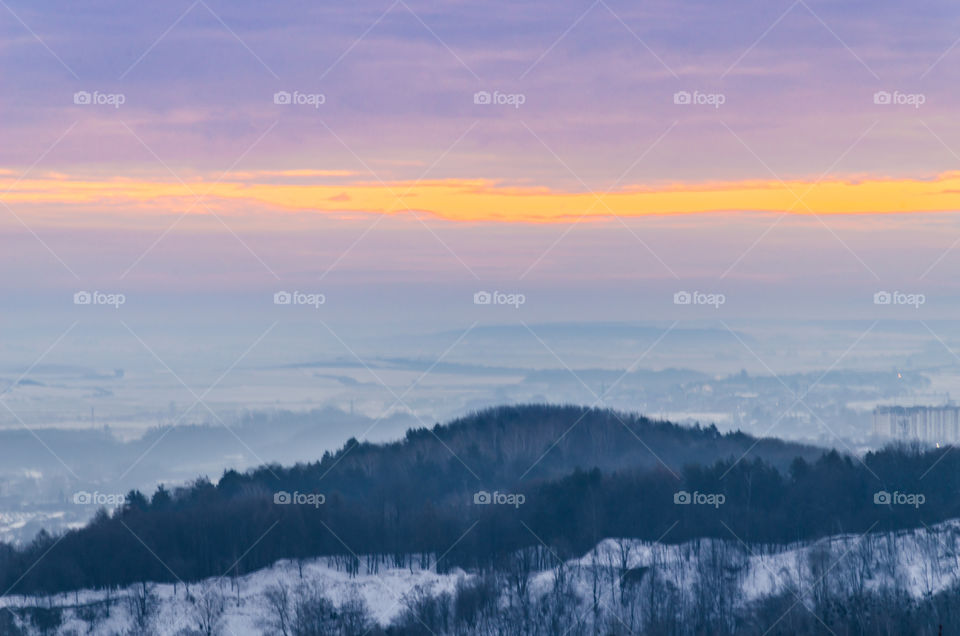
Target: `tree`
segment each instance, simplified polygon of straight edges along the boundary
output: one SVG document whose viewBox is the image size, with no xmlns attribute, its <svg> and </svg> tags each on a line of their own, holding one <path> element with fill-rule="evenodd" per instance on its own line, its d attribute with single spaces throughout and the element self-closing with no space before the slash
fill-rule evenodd
<svg viewBox="0 0 960 636">
<path fill-rule="evenodd" d="M 217 582 L 211 582 L 201 586 L 196 594 L 191 600 L 193 608 L 194 619 L 198 626 L 199 632 L 204 636 L 215 636 L 221 632 L 226 606 L 226 599 L 217 586 Z"/>
<path fill-rule="evenodd" d="M 156 593 L 154 585 L 143 582 L 134 587 L 126 597 L 126 606 L 132 622 L 132 634 L 143 634 L 150 633 L 153 623 L 159 612 L 160 599 Z"/>
<path fill-rule="evenodd" d="M 283 636 L 290 636 L 293 622 L 291 615 L 292 610 L 291 603 L 291 596 L 288 588 L 281 580 L 265 589 L 264 596 L 268 610 L 268 615 L 262 619 L 264 626 L 271 633 Z"/>
</svg>

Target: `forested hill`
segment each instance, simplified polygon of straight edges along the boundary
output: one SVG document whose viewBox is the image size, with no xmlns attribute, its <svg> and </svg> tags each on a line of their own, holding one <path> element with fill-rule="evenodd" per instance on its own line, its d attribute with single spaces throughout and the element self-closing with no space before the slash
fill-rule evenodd
<svg viewBox="0 0 960 636">
<path fill-rule="evenodd" d="M 739 432 L 722 434 L 714 427 L 687 427 L 634 414 L 576 406 L 520 405 L 487 409 L 430 429 L 410 429 L 403 440 L 389 444 L 362 444 L 351 438 L 338 453 L 324 456 L 320 468 L 337 465 L 344 471 L 354 471 L 365 478 L 382 476 L 383 471 L 410 470 L 424 463 L 444 465 L 455 475 L 474 473 L 481 478 L 505 484 L 566 475 L 576 468 L 610 470 L 663 467 L 678 471 L 688 464 L 711 464 L 721 459 L 746 457 L 762 459 L 784 470 L 794 458 L 814 459 L 822 453 L 821 449 L 771 438 L 759 439 Z"/>
<path fill-rule="evenodd" d="M 228 470 L 215 485 L 205 478 L 173 490 L 161 487 L 150 496 L 134 491 L 112 515 L 102 511 L 88 526 L 57 537 L 42 535 L 24 549 L 0 545 L 0 585 L 16 594 L 126 585 L 138 581 L 183 581 L 248 572 L 282 559 L 334 555 L 355 569 L 360 558 L 401 566 L 418 557 L 441 568 L 492 566 L 524 547 L 546 547 L 563 557 L 581 554 L 606 536 L 675 542 L 707 536 L 780 544 L 837 533 L 877 531 L 920 526 L 960 515 L 960 454 L 947 447 L 927 451 L 892 448 L 860 458 L 739 434 L 720 435 L 714 428 L 687 428 L 630 415 L 577 407 L 520 406 L 491 409 L 429 430 L 411 430 L 402 441 L 384 445 L 350 443 L 317 462 L 290 467 L 266 466 L 243 473 Z"/>
</svg>

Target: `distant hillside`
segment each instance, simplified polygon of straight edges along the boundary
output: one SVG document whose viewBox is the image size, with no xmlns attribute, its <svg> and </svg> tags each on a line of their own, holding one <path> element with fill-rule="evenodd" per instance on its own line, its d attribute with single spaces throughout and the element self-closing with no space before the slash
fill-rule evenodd
<svg viewBox="0 0 960 636">
<path fill-rule="evenodd" d="M 651 420 L 641 415 L 577 406 L 520 405 L 487 409 L 432 428 L 410 429 L 403 440 L 387 444 L 369 444 L 350 439 L 341 451 L 323 458 L 321 465 L 339 465 L 338 471 L 329 478 L 357 471 L 369 479 L 387 478 L 382 471 L 400 466 L 407 471 L 424 462 L 456 465 L 486 481 L 506 484 L 567 475 L 575 469 L 607 471 L 661 467 L 678 473 L 687 464 L 710 464 L 723 459 L 761 459 L 783 470 L 798 456 L 811 461 L 822 455 L 823 449 L 771 438 L 760 439 L 738 432 L 722 434 L 712 425 L 705 428 L 680 426 L 669 422 Z"/>
<path fill-rule="evenodd" d="M 264 466 L 242 473 L 228 470 L 216 484 L 204 479 L 171 491 L 161 486 L 151 497 L 133 490 L 113 516 L 102 511 L 87 527 L 57 537 L 42 535 L 23 549 L 0 545 L 0 585 L 18 594 L 123 585 L 143 580 L 176 581 L 249 572 L 284 558 L 338 556 L 350 570 L 359 567 L 358 553 L 399 568 L 421 559 L 438 561 L 438 568 L 495 566 L 522 548 L 544 545 L 564 557 L 583 552 L 606 536 L 677 542 L 699 537 L 733 537 L 755 543 L 785 543 L 843 532 L 866 532 L 918 526 L 960 516 L 960 455 L 947 448 L 928 450 L 892 448 L 858 458 L 740 434 L 721 435 L 713 428 L 688 428 L 609 410 L 535 405 L 489 409 L 431 429 L 411 429 L 403 440 L 387 444 L 350 443 L 310 464 Z"/>
</svg>

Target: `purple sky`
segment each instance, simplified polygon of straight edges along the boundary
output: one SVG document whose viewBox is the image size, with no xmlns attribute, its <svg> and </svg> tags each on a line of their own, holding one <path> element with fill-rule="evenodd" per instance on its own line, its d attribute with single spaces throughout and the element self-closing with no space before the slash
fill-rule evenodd
<svg viewBox="0 0 960 636">
<path fill-rule="evenodd" d="M 960 167 L 958 30 L 960 15 L 953 4 L 874 2 L 596 3 L 421 3 L 414 0 L 350 5 L 208 1 L 138 5 L 6 2 L 1 8 L 0 174 L 14 190 L 34 178 L 187 182 L 201 191 L 221 175 L 244 184 L 243 173 L 286 170 L 341 171 L 332 182 L 409 185 L 420 179 L 473 180 L 563 192 L 787 180 L 811 182 L 821 178 L 929 180 Z M 157 292 L 268 291 L 279 286 L 447 285 L 467 289 L 492 284 L 529 289 L 617 289 L 666 300 L 671 290 L 697 286 L 735 291 L 747 308 L 772 297 L 796 299 L 826 315 L 845 300 L 869 298 L 877 289 L 916 289 L 948 301 L 955 293 L 957 219 L 952 210 L 929 214 L 781 218 L 779 210 L 663 218 L 593 219 L 586 223 L 453 222 L 425 214 L 321 214 L 212 199 L 179 221 L 180 208 L 152 198 L 116 203 L 84 200 L 32 203 L 13 199 L 0 206 L 0 260 L 18 272 L 2 284 L 12 293 L 97 287 Z M 274 104 L 276 92 L 324 96 L 319 106 Z M 78 91 L 122 100 L 123 104 L 75 104 Z M 481 90 L 523 104 L 476 104 Z M 685 91 L 715 104 L 677 104 L 674 96 Z M 901 97 L 904 103 L 874 103 L 877 91 Z"/>
</svg>

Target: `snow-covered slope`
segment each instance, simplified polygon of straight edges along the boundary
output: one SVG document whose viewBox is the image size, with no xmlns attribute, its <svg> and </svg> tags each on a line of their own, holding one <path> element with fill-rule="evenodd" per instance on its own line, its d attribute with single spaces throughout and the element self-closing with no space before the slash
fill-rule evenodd
<svg viewBox="0 0 960 636">
<path fill-rule="evenodd" d="M 640 572 L 644 568 L 675 584 L 678 589 L 690 591 L 712 564 L 736 567 L 727 569 L 726 580 L 734 585 L 738 602 L 743 604 L 802 588 L 802 581 L 839 580 L 867 591 L 894 588 L 915 598 L 937 593 L 960 581 L 960 520 L 952 520 L 926 528 L 890 533 L 837 535 L 814 542 L 784 546 L 746 545 L 732 534 L 729 540 L 703 539 L 676 545 L 659 544 L 628 539 L 606 539 L 584 556 L 565 563 L 581 595 L 588 598 L 595 578 L 621 577 L 624 569 Z M 552 586 L 555 574 L 552 570 L 534 575 L 531 586 L 536 591 L 545 591 Z"/>
<path fill-rule="evenodd" d="M 291 590 L 305 582 L 317 585 L 330 600 L 337 604 L 358 596 L 363 600 L 377 622 L 385 626 L 403 610 L 404 595 L 418 587 L 435 594 L 453 591 L 458 580 L 468 575 L 459 570 L 445 575 L 419 568 L 383 569 L 376 573 L 361 571 L 352 577 L 331 559 L 322 558 L 305 561 L 301 569 L 296 562 L 281 561 L 268 568 L 235 578 L 210 579 L 189 585 L 190 591 L 195 597 L 210 589 L 218 590 L 226 599 L 223 627 L 223 633 L 239 636 L 263 634 L 262 620 L 271 613 L 264 594 L 268 587 L 281 583 Z M 18 596 L 0 597 L 0 607 L 48 606 L 52 604 L 66 609 L 60 634 L 87 633 L 88 624 L 78 617 L 75 607 L 113 600 L 109 617 L 96 627 L 94 634 L 122 634 L 127 632 L 133 620 L 130 610 L 122 600 L 125 596 L 137 593 L 136 586 L 119 592 L 77 591 L 41 599 Z M 186 629 L 196 629 L 198 617 L 183 585 L 159 584 L 152 589 L 157 595 L 160 606 L 151 631 L 158 636 L 172 636 Z"/>
<path fill-rule="evenodd" d="M 596 593 L 604 603 L 613 604 L 626 572 L 638 579 L 654 574 L 689 595 L 699 585 L 724 585 L 737 604 L 746 604 L 769 596 L 803 589 L 802 581 L 832 580 L 837 584 L 868 590 L 895 587 L 915 598 L 945 589 L 960 579 L 960 520 L 952 520 L 929 528 L 885 534 L 835 536 L 813 543 L 784 546 L 748 546 L 732 536 L 729 540 L 704 539 L 675 546 L 628 539 L 605 539 L 587 554 L 564 564 L 565 573 L 584 604 Z M 225 597 L 224 632 L 238 636 L 263 633 L 263 619 L 272 614 L 265 591 L 280 582 L 290 590 L 309 582 L 337 605 L 354 598 L 361 598 L 378 624 L 387 625 L 404 611 L 404 597 L 419 589 L 433 595 L 454 591 L 459 580 L 474 576 L 459 570 L 444 574 L 414 566 L 406 568 L 382 568 L 370 573 L 362 563 L 356 575 L 350 575 L 336 559 L 322 558 L 299 563 L 286 561 L 236 579 L 213 579 L 189 585 L 194 597 L 206 590 L 217 590 Z M 119 634 L 127 631 L 132 621 L 131 608 L 121 599 L 135 593 L 136 587 L 118 592 L 78 591 L 42 599 L 14 596 L 0 597 L 0 607 L 55 606 L 64 608 L 64 622 L 58 633 L 87 633 L 88 625 L 79 617 L 76 607 L 113 600 L 110 611 L 89 634 Z M 154 587 L 160 605 L 151 634 L 171 636 L 198 625 L 197 605 L 189 600 L 183 585 L 160 584 Z M 534 594 L 546 593 L 553 585 L 557 571 L 547 570 L 531 574 L 530 591 Z M 704 580 L 712 572 L 719 573 L 715 579 Z"/>
</svg>

